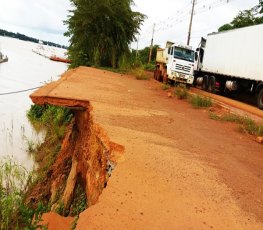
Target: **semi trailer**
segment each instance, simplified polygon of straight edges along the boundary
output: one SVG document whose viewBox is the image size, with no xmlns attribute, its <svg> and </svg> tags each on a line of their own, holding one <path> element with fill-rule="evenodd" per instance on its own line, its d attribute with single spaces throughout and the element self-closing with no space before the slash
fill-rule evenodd
<svg viewBox="0 0 263 230">
<path fill-rule="evenodd" d="M 208 34 L 206 39 L 202 38 L 200 43 L 195 53 L 195 62 L 194 85 L 198 86 L 207 91 L 212 92 L 216 91 L 226 95 L 235 93 L 252 95 L 256 100 L 257 104 L 260 109 L 263 109 L 263 24 L 251 26 L 222 32 Z"/>
<path fill-rule="evenodd" d="M 176 84 L 185 84 L 188 88 L 193 84 L 194 78 L 193 73 L 194 75 L 194 55 L 195 53 L 192 47 L 181 44 L 168 41 L 166 45 L 165 49 L 160 49 L 162 48 L 157 49 L 156 61 L 154 75 L 154 79 L 165 82 L 170 81 Z"/>
</svg>

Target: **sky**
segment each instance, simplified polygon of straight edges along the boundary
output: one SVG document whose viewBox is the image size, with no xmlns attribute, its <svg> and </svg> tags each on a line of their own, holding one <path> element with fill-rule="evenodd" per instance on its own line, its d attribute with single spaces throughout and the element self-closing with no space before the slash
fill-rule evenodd
<svg viewBox="0 0 263 230">
<path fill-rule="evenodd" d="M 69 45 L 68 39 L 62 35 L 67 31 L 67 27 L 63 24 L 63 20 L 67 20 L 68 11 L 71 9 L 70 0 L 0 0 L 0 28 L 13 32 L 18 32 L 42 40 L 46 40 L 65 45 Z M 135 5 L 131 7 L 134 11 L 138 11 L 146 15 L 147 18 L 142 25 L 138 41 L 131 44 L 131 48 L 137 48 L 141 49 L 150 45 L 154 27 L 153 43 L 164 47 L 167 40 L 186 44 L 190 19 L 192 0 L 134 0 Z M 193 20 L 190 43 L 193 47 L 197 46 L 202 36 L 205 37 L 208 33 L 215 32 L 223 24 L 231 22 L 233 18 L 237 15 L 240 10 L 249 9 L 258 4 L 259 0 L 196 0 L 195 9 Z"/>
</svg>

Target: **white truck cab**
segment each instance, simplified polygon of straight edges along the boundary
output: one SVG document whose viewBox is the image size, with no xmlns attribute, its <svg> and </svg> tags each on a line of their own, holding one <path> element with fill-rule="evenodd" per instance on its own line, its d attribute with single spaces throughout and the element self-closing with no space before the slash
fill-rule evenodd
<svg viewBox="0 0 263 230">
<path fill-rule="evenodd" d="M 188 85 L 192 85 L 194 80 L 194 75 L 193 77 L 194 69 L 194 57 L 195 53 L 192 47 L 179 44 L 174 44 L 168 48 L 167 53 L 168 60 L 167 63 L 167 74 L 168 79 L 169 79 L 176 82 L 177 83 L 184 83 Z"/>
<path fill-rule="evenodd" d="M 176 43 L 171 42 L 167 41 L 165 49 L 158 49 L 157 51 L 156 62 L 155 79 L 164 81 L 168 80 L 172 81 L 176 84 L 186 84 L 189 88 L 193 84 L 194 78 L 194 67 L 195 53 L 192 47 Z"/>
</svg>

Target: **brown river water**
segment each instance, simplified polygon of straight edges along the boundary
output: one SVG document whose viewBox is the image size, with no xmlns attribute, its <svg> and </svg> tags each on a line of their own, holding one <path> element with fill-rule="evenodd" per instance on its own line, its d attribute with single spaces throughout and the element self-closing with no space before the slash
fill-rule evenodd
<svg viewBox="0 0 263 230">
<path fill-rule="evenodd" d="M 33 168 L 34 162 L 33 157 L 28 152 L 29 145 L 35 145 L 42 142 L 44 134 L 42 133 L 37 133 L 28 121 L 26 117 L 26 113 L 32 103 L 29 97 L 33 90 L 17 93 L 11 93 L 37 87 L 51 81 L 57 80 L 63 72 L 67 71 L 68 65 L 66 64 L 52 61 L 31 51 L 38 46 L 38 44 L 0 36 L 0 51 L 9 58 L 8 62 L 2 63 L 0 65 L 0 160 L 8 156 L 10 156 L 20 164 L 29 169 Z M 52 48 L 55 54 L 63 53 L 65 50 L 57 48 Z"/>
</svg>

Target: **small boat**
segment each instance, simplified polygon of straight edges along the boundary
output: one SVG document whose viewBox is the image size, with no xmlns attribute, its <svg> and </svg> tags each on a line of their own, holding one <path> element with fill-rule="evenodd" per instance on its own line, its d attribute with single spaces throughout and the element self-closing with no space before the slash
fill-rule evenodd
<svg viewBox="0 0 263 230">
<path fill-rule="evenodd" d="M 66 58 L 62 58 L 55 55 L 52 55 L 50 58 L 50 60 L 55 61 L 67 63 L 71 63 L 71 60 L 70 60 Z"/>
<path fill-rule="evenodd" d="M 0 63 L 7 62 L 8 61 L 8 57 L 3 55 L 0 51 Z"/>
</svg>

